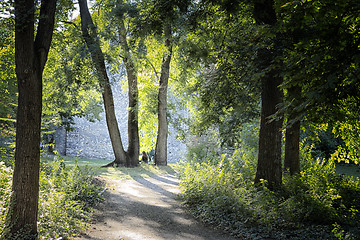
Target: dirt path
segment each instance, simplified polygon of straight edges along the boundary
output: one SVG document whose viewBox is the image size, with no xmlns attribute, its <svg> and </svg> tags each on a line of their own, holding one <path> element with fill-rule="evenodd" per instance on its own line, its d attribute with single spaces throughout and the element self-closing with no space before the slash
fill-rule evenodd
<svg viewBox="0 0 360 240">
<path fill-rule="evenodd" d="M 213 229 L 199 222 L 188 214 L 180 204 L 177 195 L 179 191 L 178 185 L 179 181 L 173 173 L 159 176 L 155 175 L 151 177 L 145 178 L 138 177 L 130 180 L 114 181 L 110 183 L 110 189 L 105 193 L 106 201 L 99 206 L 95 213 L 96 222 L 92 224 L 86 234 L 76 239 L 79 240 L 181 240 L 232 240 L 236 239 Z"/>
</svg>

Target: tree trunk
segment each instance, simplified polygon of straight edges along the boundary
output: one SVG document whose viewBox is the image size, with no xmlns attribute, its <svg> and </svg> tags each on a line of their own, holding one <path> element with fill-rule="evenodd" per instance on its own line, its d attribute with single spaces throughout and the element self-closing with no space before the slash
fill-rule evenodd
<svg viewBox="0 0 360 240">
<path fill-rule="evenodd" d="M 294 175 L 300 173 L 300 169 L 299 150 L 300 128 L 300 121 L 296 120 L 291 126 L 286 129 L 285 142 L 285 154 L 284 165 L 285 171 L 289 170 L 291 175 Z"/>
<path fill-rule="evenodd" d="M 300 128 L 301 124 L 297 117 L 298 117 L 293 107 L 288 115 L 286 132 L 285 137 L 285 152 L 284 167 L 285 171 L 289 170 L 291 175 L 295 174 L 300 173 L 299 145 L 300 133 Z M 288 89 L 288 95 L 292 104 L 290 106 L 297 106 L 297 99 L 299 99 L 301 92 L 301 87 L 292 87 Z"/>
<path fill-rule="evenodd" d="M 167 110 L 167 93 L 169 74 L 170 68 L 170 64 L 172 52 L 172 47 L 170 37 L 171 39 L 171 27 L 167 24 L 164 29 L 165 45 L 168 51 L 164 57 L 161 68 L 161 73 L 159 86 L 158 101 L 158 132 L 156 144 L 155 151 L 154 161 L 156 165 L 167 165 L 167 141 L 168 133 Z"/>
<path fill-rule="evenodd" d="M 42 74 L 46 61 L 51 42 L 54 25 L 54 20 L 56 4 L 56 0 L 42 1 L 36 38 L 34 42 L 34 12 L 35 10 L 34 1 L 20 0 L 15 0 L 15 48 L 16 72 L 19 92 L 16 131 L 16 139 L 15 162 L 13 177 L 12 194 L 10 204 L 10 208 L 8 212 L 6 226 L 0 239 L 36 239 L 37 235 L 37 221 L 39 190 L 39 183 L 41 127 L 42 97 Z"/>
<path fill-rule="evenodd" d="M 140 145 L 138 123 L 138 96 L 137 73 L 136 68 L 134 63 L 131 57 L 130 49 L 127 42 L 126 37 L 126 31 L 123 19 L 119 16 L 119 38 L 123 53 L 123 59 L 126 69 L 128 82 L 129 94 L 129 99 L 128 122 L 128 148 L 127 152 L 129 156 L 129 162 L 128 166 L 133 167 L 138 165 L 139 161 Z"/>
<path fill-rule="evenodd" d="M 279 89 L 282 79 L 276 76 L 276 72 L 274 70 L 264 77 L 263 81 L 261 112 L 259 140 L 259 148 L 257 169 L 255 183 L 259 183 L 262 179 L 267 181 L 270 189 L 276 188 L 277 186 L 281 185 L 282 181 L 281 149 L 282 127 L 283 119 L 282 117 L 274 119 L 270 119 L 277 111 L 276 106 L 282 101 L 282 91 Z"/>
<path fill-rule="evenodd" d="M 113 97 L 111 86 L 106 70 L 104 56 L 100 47 L 100 43 L 97 34 L 96 28 L 93 23 L 87 4 L 87 0 L 79 0 L 80 11 L 82 28 L 83 36 L 87 45 L 89 49 L 99 78 L 100 86 L 102 90 L 102 95 L 104 103 L 107 126 L 109 133 L 115 158 L 113 162 L 106 166 L 111 166 L 115 164 L 120 165 L 128 165 L 129 160 L 127 155 L 124 150 L 118 125 L 115 113 Z"/>
<path fill-rule="evenodd" d="M 64 145 L 64 156 L 68 155 L 67 154 L 67 138 L 68 132 L 66 128 L 65 129 Z"/>
<path fill-rule="evenodd" d="M 261 98 L 262 96 L 260 128 L 259 139 L 259 149 L 257 169 L 255 180 L 255 183 L 259 183 L 262 179 L 267 181 L 269 189 L 273 189 L 281 185 L 282 181 L 281 150 L 282 127 L 283 119 L 281 115 L 274 119 L 270 118 L 277 112 L 277 105 L 282 102 L 283 93 L 279 86 L 282 82 L 282 78 L 278 73 L 278 67 L 272 66 L 276 56 L 274 51 L 263 49 L 258 50 L 258 58 L 259 66 L 265 69 L 266 73 L 262 80 L 262 89 Z M 272 27 L 277 23 L 276 14 L 273 5 L 274 4 L 273 0 L 256 0 L 254 6 L 254 17 L 259 25 L 265 24 Z M 274 46 L 279 48 L 275 50 L 281 49 L 277 46 Z"/>
</svg>

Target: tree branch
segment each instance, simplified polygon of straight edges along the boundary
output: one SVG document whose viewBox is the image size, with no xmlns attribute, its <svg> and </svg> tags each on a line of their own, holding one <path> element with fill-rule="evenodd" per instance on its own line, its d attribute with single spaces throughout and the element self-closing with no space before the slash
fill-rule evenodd
<svg viewBox="0 0 360 240">
<path fill-rule="evenodd" d="M 146 57 L 147 58 L 145 58 L 153 69 L 157 79 L 159 79 L 158 74 L 158 72 L 157 72 L 155 67 L 150 60 Z"/>
<path fill-rule="evenodd" d="M 40 61 L 41 67 L 40 65 L 41 71 L 42 71 L 45 65 L 47 57 L 50 47 L 53 33 L 55 18 L 54 19 L 56 7 L 56 0 L 48 0 L 46 1 L 42 1 L 41 5 L 40 14 L 37 32 L 34 45 L 35 47 L 35 52 L 40 55 Z M 49 29 L 51 29 L 51 33 L 49 33 Z"/>
<path fill-rule="evenodd" d="M 61 21 L 62 23 L 74 25 L 77 30 L 78 28 L 78 26 L 73 22 L 65 21 Z"/>
</svg>

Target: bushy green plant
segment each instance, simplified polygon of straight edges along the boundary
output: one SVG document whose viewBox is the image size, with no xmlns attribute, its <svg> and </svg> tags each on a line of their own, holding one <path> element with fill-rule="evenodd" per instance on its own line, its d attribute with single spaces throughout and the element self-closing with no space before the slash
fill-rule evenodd
<svg viewBox="0 0 360 240">
<path fill-rule="evenodd" d="M 252 209 L 248 206 L 251 205 L 252 183 L 256 165 L 247 159 L 253 157 L 252 152 L 245 152 L 237 149 L 231 157 L 225 154 L 221 155 L 217 160 L 210 160 L 207 162 L 196 162 L 194 161 L 183 163 L 183 168 L 181 174 L 181 195 L 184 201 L 192 210 L 195 215 L 208 222 L 217 224 L 227 228 L 231 228 L 238 223 L 250 221 L 252 214 Z"/>
<path fill-rule="evenodd" d="M 86 166 L 80 168 L 77 164 L 73 167 L 66 167 L 63 160 L 60 159 L 56 161 L 48 163 L 43 163 L 42 167 L 42 171 L 40 175 L 40 189 L 39 212 L 39 233 L 42 239 L 46 239 L 78 233 L 85 229 L 87 223 L 91 218 L 91 207 L 98 202 L 103 200 L 101 195 L 102 187 L 93 183 L 93 174 L 90 168 Z"/>
<path fill-rule="evenodd" d="M 7 207 L 10 199 L 11 188 L 11 184 L 12 170 L 10 167 L 6 167 L 4 162 L 0 162 L 0 233 L 5 226 L 5 220 Z"/>
<path fill-rule="evenodd" d="M 70 167 L 65 166 L 64 162 L 61 158 L 55 161 L 47 163 L 42 163 L 41 167 L 40 178 L 39 210 L 38 215 L 38 230 L 40 239 L 55 239 L 61 237 L 65 238 L 68 236 L 79 233 L 85 229 L 92 215 L 91 207 L 98 202 L 104 200 L 101 194 L 103 191 L 103 187 L 97 183 L 95 184 L 92 170 L 88 167 L 80 167 L 77 165 Z M 1 162 L 0 163 L 0 233 L 5 226 L 6 208 L 9 201 L 11 190 L 11 184 L 12 170 Z"/>
<path fill-rule="evenodd" d="M 336 222 L 340 224 L 353 225 L 359 224 L 360 218 L 360 204 L 357 200 L 360 195 L 360 181 L 349 176 L 335 174 L 335 165 L 333 161 L 318 160 L 314 161 L 309 154 L 302 158 L 303 164 L 306 168 L 298 176 L 292 177 L 285 175 L 282 195 L 286 198 L 284 206 L 293 200 L 294 204 L 289 204 L 289 208 L 282 210 L 292 219 L 297 219 L 301 216 L 300 220 L 307 222 L 314 222 L 324 224 L 330 224 Z M 301 210 L 301 214 L 290 215 Z M 296 209 L 295 206 L 298 206 L 296 211 L 291 209 Z"/>
<path fill-rule="evenodd" d="M 12 166 L 14 162 L 15 137 L 15 126 L 16 120 L 12 119 L 10 114 L 7 114 L 5 118 L 2 118 L 1 110 L 0 112 L 0 161 L 4 163 L 7 166 Z"/>
<path fill-rule="evenodd" d="M 214 138 L 212 138 L 207 135 L 204 135 L 200 137 L 193 137 L 188 144 L 188 150 L 185 156 L 187 160 L 187 161 L 196 162 L 203 162 L 214 161 L 218 161 L 217 155 L 218 157 L 220 153 L 220 142 Z"/>
<path fill-rule="evenodd" d="M 359 227 L 360 217 L 359 213 L 360 207 L 358 200 L 360 195 L 359 180 L 335 174 L 334 162 L 321 160 L 312 160 L 309 148 L 304 148 L 302 155 L 302 162 L 303 170 L 299 176 L 290 176 L 285 174 L 282 188 L 276 191 L 267 190 L 265 183 L 257 187 L 253 183 L 256 170 L 256 153 L 248 148 L 238 149 L 232 156 L 214 156 L 218 160 L 200 161 L 191 161 L 183 164 L 181 175 L 181 195 L 184 201 L 192 210 L 195 215 L 205 221 L 221 226 L 236 235 L 246 236 L 251 239 L 256 239 L 253 235 L 244 232 L 244 227 L 251 230 L 255 224 L 258 232 L 272 233 L 277 238 L 302 239 L 304 234 L 309 238 L 331 239 L 335 238 L 332 224 L 336 223 L 345 229 L 350 229 L 354 227 Z M 349 239 L 356 239 L 356 233 L 349 231 L 342 234 Z M 338 235 L 343 232 L 336 231 Z"/>
</svg>

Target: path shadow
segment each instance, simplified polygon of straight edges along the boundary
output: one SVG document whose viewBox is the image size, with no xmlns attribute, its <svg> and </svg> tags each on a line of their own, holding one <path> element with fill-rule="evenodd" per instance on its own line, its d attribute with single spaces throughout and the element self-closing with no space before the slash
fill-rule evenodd
<svg viewBox="0 0 360 240">
<path fill-rule="evenodd" d="M 127 169 L 120 170 L 132 178 L 120 180 L 118 187 L 105 192 L 105 202 L 97 206 L 94 217 L 97 221 L 94 229 L 90 228 L 87 234 L 77 239 L 90 240 L 106 240 L 123 239 L 130 240 L 135 239 L 168 240 L 233 240 L 238 239 L 229 236 L 213 229 L 211 227 L 200 222 L 186 212 L 185 208 L 179 203 L 178 189 L 179 181 L 176 171 L 170 167 L 163 167 L 162 174 L 158 175 L 151 171 L 145 168 L 141 168 L 141 174 Z"/>
<path fill-rule="evenodd" d="M 182 239 L 187 240 L 233 240 L 238 238 L 226 236 L 196 221 L 191 215 L 187 214 L 181 206 L 173 197 L 177 195 L 158 187 L 154 186 L 145 179 L 138 179 L 137 183 L 147 188 L 151 186 L 156 192 L 164 194 L 168 198 L 167 202 L 169 206 L 162 206 L 140 201 L 134 201 L 134 197 L 114 192 L 107 192 L 105 197 L 107 202 L 101 205 L 96 212 L 94 217 L 103 226 L 94 231 L 99 230 L 104 237 L 92 236 L 90 231 L 90 235 L 84 235 L 81 239 L 97 240 L 102 239 L 165 239 L 178 240 Z M 122 235 L 130 232 L 138 237 L 133 238 Z M 155 237 L 150 237 L 146 235 L 147 231 L 157 236 Z M 106 234 L 112 236 L 109 238 L 105 238 Z M 129 229 L 127 225 L 131 226 Z"/>
<path fill-rule="evenodd" d="M 145 187 L 154 191 L 169 198 L 173 199 L 177 199 L 178 194 L 171 192 L 162 187 L 158 185 L 153 183 L 147 179 L 145 178 L 139 177 L 134 179 L 132 180 L 134 180 Z M 167 181 L 167 179 L 159 177 L 151 177 L 154 179 L 162 179 L 159 181 L 164 182 L 168 183 L 167 184 L 173 185 L 177 185 L 179 184 L 173 181 Z"/>
<path fill-rule="evenodd" d="M 175 186 L 179 185 L 178 177 L 174 175 L 166 175 L 166 178 L 158 175 L 155 175 L 150 178 L 152 178 L 165 183 L 168 184 L 175 185 Z"/>
</svg>

